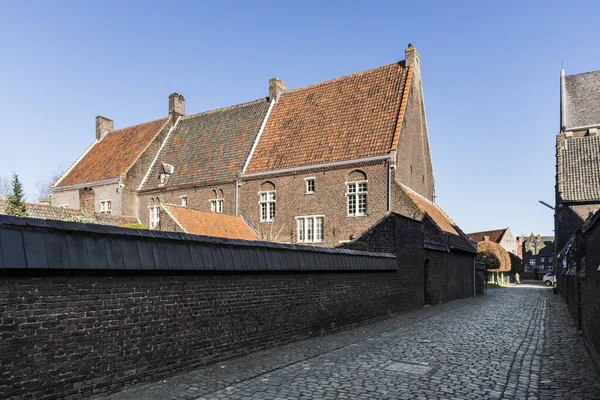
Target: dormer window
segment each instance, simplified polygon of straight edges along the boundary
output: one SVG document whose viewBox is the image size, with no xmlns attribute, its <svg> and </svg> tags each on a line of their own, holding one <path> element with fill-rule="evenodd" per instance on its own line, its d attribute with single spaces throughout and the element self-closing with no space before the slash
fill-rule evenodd
<svg viewBox="0 0 600 400">
<path fill-rule="evenodd" d="M 161 164 L 162 168 L 162 172 L 160 175 L 160 184 L 163 185 L 167 183 L 169 178 L 174 172 L 174 166 L 170 164 L 163 162 Z"/>
</svg>

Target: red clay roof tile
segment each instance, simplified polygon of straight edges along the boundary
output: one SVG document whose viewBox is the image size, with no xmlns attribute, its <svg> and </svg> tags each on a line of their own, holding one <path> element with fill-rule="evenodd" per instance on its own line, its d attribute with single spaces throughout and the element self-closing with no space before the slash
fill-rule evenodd
<svg viewBox="0 0 600 400">
<path fill-rule="evenodd" d="M 113 131 L 108 134 L 100 141 L 94 144 L 89 151 L 59 182 L 55 187 L 60 187 L 89 182 L 99 181 L 114 178 L 118 178 L 121 174 L 126 173 L 152 141 L 164 127 L 168 119 L 166 118 Z"/>
<path fill-rule="evenodd" d="M 393 140 L 401 104 L 405 78 L 403 61 L 306 87 L 283 92 L 272 110 L 246 172 L 250 173 L 361 158 L 389 153 Z"/>
<path fill-rule="evenodd" d="M 172 218 L 188 233 L 205 236 L 209 236 L 233 239 L 250 240 L 258 240 L 257 234 L 254 231 L 241 217 L 212 212 L 207 212 L 185 207 L 169 204 L 162 204 Z"/>
</svg>

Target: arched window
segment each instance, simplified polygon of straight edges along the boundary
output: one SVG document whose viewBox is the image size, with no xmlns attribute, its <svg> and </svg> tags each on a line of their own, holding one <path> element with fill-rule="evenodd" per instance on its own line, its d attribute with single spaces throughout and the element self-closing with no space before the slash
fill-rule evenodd
<svg viewBox="0 0 600 400">
<path fill-rule="evenodd" d="M 260 217 L 260 222 L 270 222 L 274 220 L 275 216 L 276 205 L 275 194 L 275 185 L 271 182 L 264 182 L 261 186 L 261 190 L 259 193 Z"/>
<path fill-rule="evenodd" d="M 153 199 L 155 198 L 151 198 L 150 200 L 149 211 L 149 221 L 150 229 L 155 229 L 159 227 L 160 219 L 160 211 L 159 213 L 160 206 L 160 202 L 159 198 Z"/>
<path fill-rule="evenodd" d="M 347 188 L 346 192 L 347 200 L 347 215 L 355 217 L 358 216 L 363 216 L 367 215 L 367 176 L 363 171 L 355 170 L 348 175 L 348 181 L 346 184 Z"/>
<path fill-rule="evenodd" d="M 219 188 L 217 192 L 217 190 L 213 190 L 213 199 L 210 200 L 211 206 L 211 211 L 214 212 L 222 213 L 223 211 L 224 199 L 223 194 L 223 190 Z"/>
</svg>

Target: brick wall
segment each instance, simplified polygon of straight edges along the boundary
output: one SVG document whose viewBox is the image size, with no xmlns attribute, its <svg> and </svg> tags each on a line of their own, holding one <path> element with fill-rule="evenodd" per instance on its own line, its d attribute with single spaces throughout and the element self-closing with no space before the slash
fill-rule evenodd
<svg viewBox="0 0 600 400">
<path fill-rule="evenodd" d="M 421 79 L 419 68 L 415 68 L 412 77 L 408 100 L 397 147 L 396 176 L 399 181 L 422 195 L 428 199 L 433 201 L 434 185 L 432 165 L 429 146 Z"/>
<path fill-rule="evenodd" d="M 587 254 L 585 266 L 585 278 L 581 283 L 581 307 L 582 329 L 585 338 L 599 366 L 600 366 L 600 269 L 600 224 L 596 223 L 587 234 L 586 241 L 586 246 Z"/>
<path fill-rule="evenodd" d="M 156 379 L 202 365 L 291 341 L 325 333 L 390 316 L 406 309 L 405 299 L 400 290 L 403 286 L 396 273 L 386 273 L 230 275 L 137 274 L 125 275 L 110 273 L 41 274 L 30 272 L 0 278 L 0 312 L 3 330 L 0 357 L 3 373 L 0 389 L 0 398 L 15 396 L 29 396 L 36 398 L 78 397 L 118 389 L 127 384 Z"/>
<path fill-rule="evenodd" d="M 290 175 L 249 180 L 244 181 L 240 191 L 240 213 L 257 231 L 266 240 L 295 243 L 297 238 L 296 216 L 323 215 L 324 246 L 336 246 L 342 241 L 356 238 L 386 215 L 387 209 L 388 168 L 385 160 L 375 164 L 356 166 L 340 169 L 314 171 Z M 359 217 L 347 217 L 346 183 L 353 179 L 349 175 L 356 170 L 362 171 L 367 175 L 368 185 L 367 216 Z M 276 195 L 276 216 L 274 223 L 260 222 L 259 194 L 264 184 L 272 183 L 275 187 Z M 315 177 L 315 194 L 305 194 L 305 178 Z"/>
<path fill-rule="evenodd" d="M 218 239 L 166 232 L 129 230 L 99 225 L 89 225 L 0 216 L 0 398 L 75 398 L 120 389 L 123 385 L 154 379 L 260 349 L 369 322 L 412 309 L 416 303 L 411 297 L 393 256 L 362 252 Z"/>
<path fill-rule="evenodd" d="M 66 205 L 70 209 L 80 210 L 79 189 L 72 189 L 70 190 L 64 190 L 60 191 L 54 190 L 51 191 L 51 205 L 55 207 L 61 207 Z"/>
<path fill-rule="evenodd" d="M 456 251 L 446 252 L 425 249 L 426 276 L 426 303 L 433 305 L 473 296 L 474 292 L 474 255 Z"/>
<path fill-rule="evenodd" d="M 181 196 L 187 196 L 189 207 L 204 211 L 211 211 L 210 204 L 210 200 L 215 198 L 215 190 L 218 196 L 222 190 L 224 200 L 223 211 L 226 214 L 235 215 L 235 182 L 230 182 L 221 184 L 201 187 L 192 187 L 184 189 L 172 189 L 140 193 L 139 197 L 137 215 L 142 224 L 149 227 L 149 207 L 151 203 L 151 199 L 159 199 L 161 204 L 170 204 L 181 205 Z M 162 223 L 162 218 L 160 230 L 169 230 Z M 256 205 L 258 208 L 258 200 L 256 200 Z"/>
<path fill-rule="evenodd" d="M 569 204 L 565 204 L 557 208 L 558 211 L 556 221 L 557 228 L 556 247 L 557 252 L 562 250 L 562 249 L 568 240 L 575 231 L 581 227 L 584 222 L 588 217 L 590 213 L 594 213 L 600 209 L 600 204 L 596 203 L 597 204 L 581 204 L 575 205 Z"/>
</svg>

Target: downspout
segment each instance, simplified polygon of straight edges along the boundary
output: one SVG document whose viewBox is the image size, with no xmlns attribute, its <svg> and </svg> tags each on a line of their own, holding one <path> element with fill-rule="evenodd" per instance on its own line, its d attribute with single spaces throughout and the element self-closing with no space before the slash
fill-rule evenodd
<svg viewBox="0 0 600 400">
<path fill-rule="evenodd" d="M 239 215 L 239 182 L 237 179 L 235 182 L 235 214 L 236 216 Z"/>
<path fill-rule="evenodd" d="M 390 212 L 391 210 L 391 164 L 390 160 L 387 161 L 388 169 L 388 178 L 387 176 L 388 182 L 387 189 L 388 193 L 387 200 L 387 212 Z"/>
</svg>

